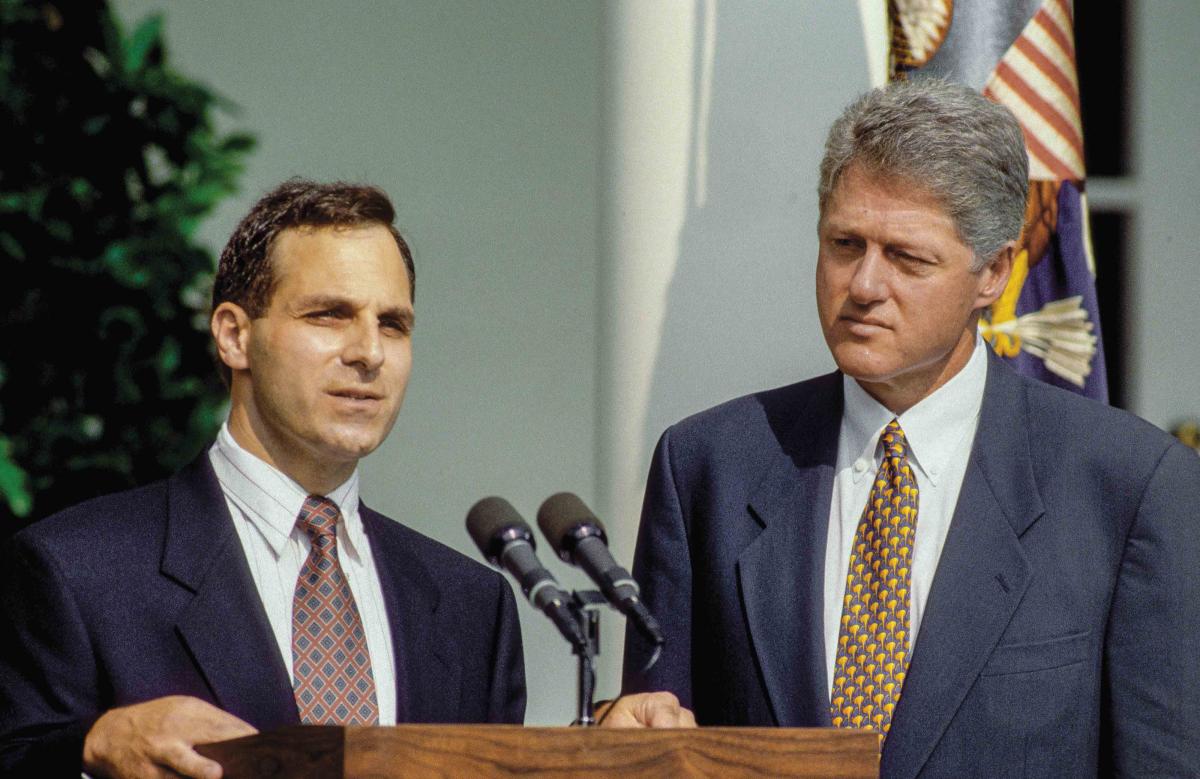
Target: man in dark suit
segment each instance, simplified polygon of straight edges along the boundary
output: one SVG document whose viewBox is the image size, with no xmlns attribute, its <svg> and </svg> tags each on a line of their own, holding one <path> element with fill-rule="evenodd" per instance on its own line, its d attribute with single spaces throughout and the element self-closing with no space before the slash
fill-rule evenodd
<svg viewBox="0 0 1200 779">
<path fill-rule="evenodd" d="M 394 227 L 392 203 L 377 188 L 293 180 L 265 196 L 241 222 L 223 253 L 214 288 L 211 328 L 230 393 L 230 415 L 215 444 L 194 463 L 164 482 L 83 503 L 17 534 L 5 551 L 0 597 L 0 773 L 33 775 L 220 776 L 220 766 L 194 752 L 193 745 L 303 722 L 347 724 L 410 722 L 522 722 L 525 699 L 521 645 L 513 593 L 499 574 L 359 504 L 357 462 L 384 441 L 399 411 L 410 369 L 414 274 L 410 249 Z"/>
<path fill-rule="evenodd" d="M 1192 645 L 1200 632 L 1200 459 L 1173 439 L 1131 415 L 1017 375 L 989 350 L 976 331 L 980 314 L 1005 290 L 1023 221 L 1027 172 L 1021 132 L 1012 114 L 965 87 L 919 81 L 873 90 L 847 109 L 831 130 L 821 171 L 816 288 L 821 327 L 840 372 L 735 400 L 688 418 L 664 432 L 652 463 L 634 567 L 646 603 L 665 626 L 667 651 L 646 675 L 639 673 L 650 651 L 632 631 L 627 634 L 625 691 L 670 690 L 705 725 L 855 726 L 880 732 L 882 777 L 1193 775 L 1200 769 L 1200 668 Z"/>
</svg>

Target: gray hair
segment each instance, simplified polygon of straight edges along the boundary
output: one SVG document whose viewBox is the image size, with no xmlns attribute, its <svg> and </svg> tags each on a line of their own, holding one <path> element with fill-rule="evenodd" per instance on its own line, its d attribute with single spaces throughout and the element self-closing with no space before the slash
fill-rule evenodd
<svg viewBox="0 0 1200 779">
<path fill-rule="evenodd" d="M 830 129 L 821 166 L 818 192 L 821 215 L 825 211 L 841 177 L 851 165 L 864 165 L 871 174 L 913 181 L 937 197 L 955 224 L 960 240 L 974 251 L 972 271 L 983 268 L 1007 242 L 1018 240 L 1023 227 L 1028 186 L 1028 160 L 1020 126 L 1011 112 L 967 86 L 934 79 L 923 80 L 895 82 L 866 93 L 845 109 Z"/>
</svg>

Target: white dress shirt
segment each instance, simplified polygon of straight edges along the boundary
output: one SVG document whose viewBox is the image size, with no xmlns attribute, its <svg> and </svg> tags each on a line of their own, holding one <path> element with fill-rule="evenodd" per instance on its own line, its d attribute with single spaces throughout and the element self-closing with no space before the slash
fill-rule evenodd
<svg viewBox="0 0 1200 779">
<path fill-rule="evenodd" d="M 292 678 L 292 617 L 294 593 L 300 571 L 312 547 L 308 535 L 295 524 L 308 493 L 298 483 L 240 446 L 233 438 L 225 424 L 208 454 L 227 502 L 234 525 L 288 674 Z M 358 474 L 357 468 L 347 481 L 325 496 L 338 505 L 343 519 L 337 526 L 338 557 L 357 604 L 364 627 L 379 708 L 380 725 L 395 725 L 396 707 L 395 668 L 391 635 L 379 576 L 359 511 Z"/>
<path fill-rule="evenodd" d="M 978 337 L 973 353 L 962 370 L 941 387 L 897 418 L 909 445 L 909 458 L 918 486 L 918 512 L 911 570 L 909 645 L 910 656 L 917 639 L 925 605 L 960 492 L 979 419 L 987 370 L 986 347 Z M 878 438 L 895 415 L 866 392 L 855 380 L 844 376 L 844 410 L 841 422 L 826 549 L 824 585 L 824 630 L 828 679 L 831 692 L 850 551 L 883 453 Z"/>
</svg>

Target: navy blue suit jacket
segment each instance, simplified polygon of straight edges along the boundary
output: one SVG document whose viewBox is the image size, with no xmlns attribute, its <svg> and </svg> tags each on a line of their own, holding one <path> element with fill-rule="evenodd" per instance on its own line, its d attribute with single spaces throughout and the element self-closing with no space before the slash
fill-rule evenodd
<svg viewBox="0 0 1200 779">
<path fill-rule="evenodd" d="M 212 703 L 263 730 L 299 723 L 291 683 L 208 457 L 204 456 L 167 481 L 89 501 L 39 522 L 13 537 L 4 552 L 0 578 L 0 774 L 79 775 L 83 738 L 97 717 L 106 709 L 174 694 L 190 695 Z M 378 567 L 393 639 L 397 671 L 397 721 L 431 723 L 522 722 L 525 704 L 524 671 L 518 622 L 512 590 L 498 573 L 363 506 L 361 514 Z"/>
<path fill-rule="evenodd" d="M 1165 434 L 1133 416 L 1019 376 L 992 356 L 975 442 L 880 765 L 883 777 L 1196 776 L 1200 765 L 1200 457 Z M 735 400 L 684 420 L 662 435 L 651 469 L 634 567 L 647 605 L 666 627 L 667 643 L 662 658 L 648 674 L 638 673 L 648 653 L 636 634 L 627 632 L 625 691 L 672 690 L 704 725 L 830 726 L 823 620 L 825 548 L 842 404 L 842 376 L 833 374 Z"/>
</svg>

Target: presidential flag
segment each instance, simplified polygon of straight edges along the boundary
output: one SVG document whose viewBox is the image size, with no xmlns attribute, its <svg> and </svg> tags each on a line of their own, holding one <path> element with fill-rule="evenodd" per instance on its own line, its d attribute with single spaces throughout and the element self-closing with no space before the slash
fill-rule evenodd
<svg viewBox="0 0 1200 779">
<path fill-rule="evenodd" d="M 981 320 L 981 332 L 999 354 L 1011 361 L 1020 372 L 1107 402 L 1107 388 L 1095 285 L 1095 267 L 1089 234 L 1078 82 L 1076 72 L 1071 0 L 888 0 L 889 48 L 889 79 L 941 78 L 967 83 L 1013 111 L 1023 128 L 1030 164 L 1030 188 L 1025 227 L 1008 287 Z"/>
</svg>

